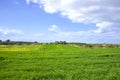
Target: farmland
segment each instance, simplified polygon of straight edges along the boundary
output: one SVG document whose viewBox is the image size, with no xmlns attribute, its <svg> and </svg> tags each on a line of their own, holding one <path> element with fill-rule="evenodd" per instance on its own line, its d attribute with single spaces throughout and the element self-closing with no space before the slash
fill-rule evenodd
<svg viewBox="0 0 120 80">
<path fill-rule="evenodd" d="M 86 48 L 75 45 L 71 45 L 67 44 L 66 45 L 62 44 L 32 44 L 30 45 L 0 45 L 0 80 L 120 80 L 120 48 Z"/>
</svg>

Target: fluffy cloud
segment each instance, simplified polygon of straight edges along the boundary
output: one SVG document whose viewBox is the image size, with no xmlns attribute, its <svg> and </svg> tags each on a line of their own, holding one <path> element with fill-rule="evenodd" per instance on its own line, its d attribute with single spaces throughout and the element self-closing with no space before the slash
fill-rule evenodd
<svg viewBox="0 0 120 80">
<path fill-rule="evenodd" d="M 80 31 L 75 32 L 77 31 L 64 31 L 59 28 L 59 26 L 55 25 L 54 26 L 56 27 L 53 27 L 53 25 L 49 27 L 48 30 L 55 33 L 56 34 L 51 35 L 51 40 L 55 38 L 57 39 L 55 40 L 59 40 L 63 39 L 61 40 L 73 41 L 84 42 L 88 42 L 93 43 L 94 42 L 99 43 L 103 42 L 101 43 L 119 43 L 120 38 L 119 35 L 120 37 L 120 32 L 114 32 L 118 30 L 113 31 L 103 32 L 100 33 L 99 31 L 102 31 L 98 29 L 98 31 L 96 30 Z M 105 22 L 103 23 L 102 23 L 104 26 L 105 27 L 110 24 Z M 101 26 L 103 25 L 99 25 L 97 26 Z M 48 37 L 50 38 L 50 34 Z M 104 25 L 105 23 L 106 25 Z"/>
<path fill-rule="evenodd" d="M 54 37 L 64 39 L 64 38 L 69 39 L 73 40 L 71 39 L 79 37 L 81 36 L 83 39 L 83 34 L 86 38 L 86 36 L 92 36 L 94 34 L 92 33 L 96 33 L 92 30 L 90 31 L 91 30 L 87 31 L 76 31 L 78 32 L 72 31 L 64 31 L 59 28 L 59 26 L 55 25 L 53 25 L 49 27 L 48 30 L 56 34 L 51 35 Z"/>
<path fill-rule="evenodd" d="M 34 2 L 32 3 L 38 4 L 44 8 L 44 9 L 47 13 L 51 13 L 51 14 L 59 12 L 61 15 L 69 19 L 74 22 L 83 23 L 87 24 L 92 23 L 96 24 L 96 28 L 97 27 L 99 28 L 94 32 L 99 33 L 100 33 L 109 28 L 114 27 L 119 27 L 120 25 L 115 26 L 117 25 L 115 24 L 118 24 L 120 20 L 120 15 L 119 17 L 120 11 L 120 0 L 26 0 L 27 3 Z"/>
<path fill-rule="evenodd" d="M 17 35 L 15 34 L 22 34 L 24 33 L 20 30 L 14 29 L 2 28 L 0 28 L 0 36 L 5 36 L 13 34 Z"/>
<path fill-rule="evenodd" d="M 59 30 L 58 26 L 54 25 L 53 25 L 47 29 L 50 31 L 56 32 L 60 31 Z"/>
<path fill-rule="evenodd" d="M 13 29 L 2 27 L 0 27 L 0 39 L 4 40 L 9 39 L 15 41 L 20 41 L 21 39 L 21 41 L 25 39 L 23 39 L 24 33 L 24 32 L 18 29 Z"/>
<path fill-rule="evenodd" d="M 86 40 L 94 39 L 94 40 L 98 39 L 98 43 L 100 41 L 107 40 L 103 42 L 111 41 L 109 40 L 113 41 L 120 40 L 119 36 L 120 32 L 120 13 L 120 0 L 26 0 L 27 4 L 34 3 L 40 6 L 40 8 L 44 9 L 44 11 L 51 14 L 58 13 L 65 17 L 66 18 L 70 19 L 72 22 L 79 23 L 88 24 L 88 25 L 92 23 L 93 24 L 95 24 L 97 29 L 93 30 L 73 32 L 67 32 L 59 30 L 59 28 L 55 25 L 51 26 L 48 30 L 50 31 L 57 32 L 57 34 L 55 35 L 61 36 L 78 36 L 84 38 L 85 35 Z M 75 37 L 77 38 L 79 37 Z M 91 39 L 88 39 L 89 38 Z"/>
</svg>

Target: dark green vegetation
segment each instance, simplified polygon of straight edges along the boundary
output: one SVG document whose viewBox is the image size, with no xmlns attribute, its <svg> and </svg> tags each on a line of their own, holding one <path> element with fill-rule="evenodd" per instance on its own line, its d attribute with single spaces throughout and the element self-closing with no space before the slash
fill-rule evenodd
<svg viewBox="0 0 120 80">
<path fill-rule="evenodd" d="M 79 45 L 67 44 L 41 44 L 43 45 L 37 44 L 34 44 L 30 45 L 0 45 L 0 80 L 120 80 L 120 48 L 115 48 L 99 47 L 92 48 L 89 46 L 88 48 L 80 47 Z"/>
</svg>

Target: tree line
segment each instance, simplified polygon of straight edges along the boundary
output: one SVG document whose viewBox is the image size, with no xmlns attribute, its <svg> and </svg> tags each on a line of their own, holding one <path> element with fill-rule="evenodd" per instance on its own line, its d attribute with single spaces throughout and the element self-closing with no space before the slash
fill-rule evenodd
<svg viewBox="0 0 120 80">
<path fill-rule="evenodd" d="M 90 44 L 86 43 L 74 42 L 58 41 L 46 43 L 40 43 L 36 41 L 32 42 L 29 42 L 25 41 L 27 42 L 23 41 L 12 41 L 9 39 L 8 39 L 4 41 L 0 40 L 0 45 L 24 45 L 37 44 L 42 44 L 40 45 L 45 44 L 52 44 L 59 45 L 57 44 L 70 45 L 74 45 L 79 47 L 90 48 L 120 48 L 120 44 L 104 44 L 106 43 L 102 44 Z"/>
<path fill-rule="evenodd" d="M 4 41 L 0 40 L 0 44 L 3 45 L 26 45 L 24 44 L 28 45 L 38 43 L 37 41 L 33 42 L 21 41 L 12 41 L 9 39 L 8 39 Z"/>
</svg>

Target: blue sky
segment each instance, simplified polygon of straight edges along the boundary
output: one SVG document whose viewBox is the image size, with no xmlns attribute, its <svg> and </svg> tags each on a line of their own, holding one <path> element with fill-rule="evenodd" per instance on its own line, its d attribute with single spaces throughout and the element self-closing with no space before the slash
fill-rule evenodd
<svg viewBox="0 0 120 80">
<path fill-rule="evenodd" d="M 119 5 L 120 1 L 118 0 L 114 1 L 106 0 L 100 0 L 102 1 L 96 0 L 83 0 L 85 1 L 79 0 L 68 0 L 70 1 L 64 0 L 16 0 L 0 0 L 0 40 L 4 40 L 8 39 L 16 41 L 37 41 L 41 42 L 60 41 L 60 40 L 65 41 L 77 42 L 96 43 L 120 43 L 120 37 L 119 39 L 120 33 L 120 23 L 119 25 L 120 18 L 119 13 L 120 15 L 120 7 Z"/>
</svg>

